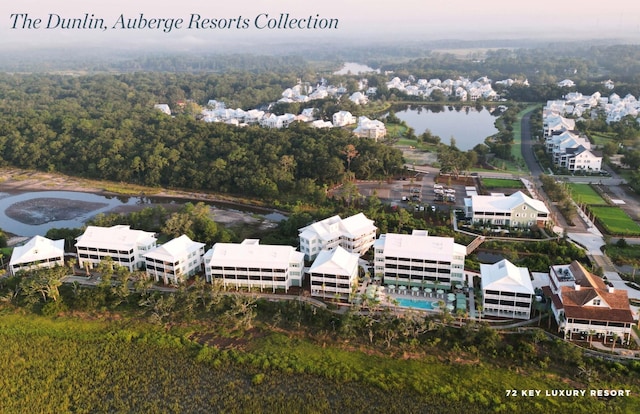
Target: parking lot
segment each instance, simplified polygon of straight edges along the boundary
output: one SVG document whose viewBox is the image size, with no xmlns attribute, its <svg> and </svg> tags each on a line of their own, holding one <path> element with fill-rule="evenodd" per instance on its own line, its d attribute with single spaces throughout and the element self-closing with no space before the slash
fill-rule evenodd
<svg viewBox="0 0 640 414">
<path fill-rule="evenodd" d="M 385 181 L 369 181 L 357 183 L 360 194 L 367 196 L 375 194 L 384 202 L 394 205 L 414 208 L 420 211 L 433 208 L 442 211 L 448 211 L 452 209 L 464 209 L 465 188 L 467 184 L 458 179 L 445 177 L 438 177 L 438 169 L 433 169 L 434 171 L 419 172 L 414 175 L 407 176 Z M 434 187 L 437 184 L 441 186 L 443 191 L 447 189 L 453 190 L 449 193 L 455 195 L 455 201 L 446 201 L 445 197 L 439 198 Z"/>
</svg>

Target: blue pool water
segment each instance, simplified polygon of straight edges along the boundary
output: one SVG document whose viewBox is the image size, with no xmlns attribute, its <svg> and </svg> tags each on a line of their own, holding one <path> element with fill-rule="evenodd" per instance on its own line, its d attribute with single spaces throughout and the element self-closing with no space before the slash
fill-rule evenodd
<svg viewBox="0 0 640 414">
<path fill-rule="evenodd" d="M 402 298 L 396 298 L 398 302 L 399 306 L 415 308 L 426 310 L 435 310 L 437 309 L 431 306 L 431 301 L 420 300 L 416 299 Z"/>
</svg>

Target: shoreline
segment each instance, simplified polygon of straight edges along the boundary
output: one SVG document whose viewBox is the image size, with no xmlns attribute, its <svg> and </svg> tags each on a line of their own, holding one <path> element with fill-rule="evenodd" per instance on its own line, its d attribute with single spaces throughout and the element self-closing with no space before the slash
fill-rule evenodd
<svg viewBox="0 0 640 414">
<path fill-rule="evenodd" d="M 205 201 L 231 207 L 235 206 L 247 209 L 253 209 L 265 213 L 277 213 L 288 216 L 289 212 L 262 205 L 239 201 L 232 196 L 215 195 L 210 193 L 186 190 L 174 190 L 161 187 L 157 188 L 140 186 L 135 184 L 104 182 L 63 175 L 58 173 L 50 173 L 5 167 L 0 169 L 0 192 L 5 192 L 10 194 L 27 192 L 50 191 L 68 191 L 89 193 L 106 196 L 137 197 L 152 197 L 172 199 L 182 199 L 196 201 Z M 105 186 L 120 186 L 124 188 L 139 189 L 139 192 L 122 193 L 105 189 Z"/>
<path fill-rule="evenodd" d="M 255 217 L 255 214 L 264 216 L 275 213 L 287 217 L 288 212 L 260 205 L 246 203 L 212 194 L 180 190 L 168 190 L 164 188 L 147 188 L 131 184 L 103 182 L 61 175 L 62 174 L 22 170 L 14 168 L 0 168 L 0 192 L 12 195 L 24 193 L 33 193 L 49 191 L 65 191 L 86 193 L 112 197 L 140 197 L 162 199 L 166 199 L 169 206 L 172 200 L 181 200 L 185 202 L 203 202 L 216 205 L 210 206 L 214 221 L 226 226 L 243 225 L 254 225 L 262 229 L 274 226 L 277 220 L 265 218 L 261 219 Z M 109 213 L 119 213 L 123 214 L 139 210 L 141 206 L 115 206 Z M 24 236 L 4 231 L 13 243 L 18 243 L 24 240 Z M 108 190 L 109 186 L 133 190 L 126 194 Z"/>
</svg>

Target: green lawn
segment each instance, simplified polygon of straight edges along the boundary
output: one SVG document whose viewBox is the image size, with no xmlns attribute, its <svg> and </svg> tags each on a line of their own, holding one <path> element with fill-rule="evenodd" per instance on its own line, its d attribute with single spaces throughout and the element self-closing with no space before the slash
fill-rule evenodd
<svg viewBox="0 0 640 414">
<path fill-rule="evenodd" d="M 517 117 L 517 121 L 514 123 L 513 128 L 514 141 L 511 150 L 512 156 L 517 160 L 522 159 L 521 140 L 522 133 L 521 128 L 521 123 L 523 116 L 540 106 L 539 104 L 535 105 L 531 105 L 527 107 L 523 110 L 518 113 Z"/>
<path fill-rule="evenodd" d="M 590 205 L 601 205 L 599 206 L 607 205 L 607 202 L 595 191 L 591 185 L 587 184 L 570 183 L 569 187 L 573 200 L 579 203 Z"/>
<path fill-rule="evenodd" d="M 625 247 L 620 247 L 615 244 L 608 244 L 606 247 L 606 253 L 611 259 L 615 263 L 619 265 L 632 264 L 630 265 L 640 266 L 640 245 L 629 244 Z M 640 277 L 640 272 L 637 272 L 636 277 Z"/>
<path fill-rule="evenodd" d="M 481 181 L 482 185 L 487 189 L 501 188 L 516 189 L 520 189 L 524 188 L 524 184 L 520 180 L 510 179 L 486 178 L 482 178 Z"/>
<path fill-rule="evenodd" d="M 601 206 L 589 206 L 589 210 L 593 213 L 598 220 L 605 228 L 608 233 L 612 235 L 616 235 L 633 236 L 640 235 L 640 225 L 631 219 L 624 211 L 617 207 Z"/>
<path fill-rule="evenodd" d="M 593 132 L 589 132 L 589 137 L 594 144 L 600 146 L 604 145 L 608 142 L 614 141 L 616 137 L 615 133 Z"/>
</svg>

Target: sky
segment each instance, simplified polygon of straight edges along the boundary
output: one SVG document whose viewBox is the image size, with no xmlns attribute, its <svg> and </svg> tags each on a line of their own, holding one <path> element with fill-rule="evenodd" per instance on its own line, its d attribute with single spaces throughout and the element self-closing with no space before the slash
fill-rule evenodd
<svg viewBox="0 0 640 414">
<path fill-rule="evenodd" d="M 0 5 L 0 50 L 24 49 L 32 47 L 65 47 L 72 45 L 99 47 L 104 45 L 134 47 L 170 45 L 194 48 L 216 45 L 269 44 L 275 42 L 338 42 L 355 39 L 364 42 L 383 40 L 412 41 L 451 39 L 471 40 L 494 39 L 558 39 L 562 40 L 616 38 L 640 44 L 640 3 L 627 0 L 611 0 L 604 2 L 565 0 L 538 0 L 527 2 L 508 0 L 452 0 L 448 1 L 418 0 L 373 1 L 369 0 L 237 0 L 233 1 L 191 0 L 168 1 L 148 0 L 22 0 L 18 2 L 3 1 Z M 168 19 L 152 28 L 124 28 L 129 19 L 137 19 L 142 14 L 145 19 Z M 80 19 L 86 28 L 62 28 L 71 19 Z M 281 16 L 288 16 L 293 28 L 277 28 Z M 203 28 L 215 20 L 225 28 Z M 313 28 L 305 27 L 310 20 Z M 322 28 L 323 24 L 337 26 Z"/>
</svg>

